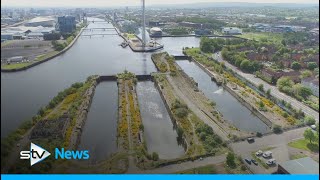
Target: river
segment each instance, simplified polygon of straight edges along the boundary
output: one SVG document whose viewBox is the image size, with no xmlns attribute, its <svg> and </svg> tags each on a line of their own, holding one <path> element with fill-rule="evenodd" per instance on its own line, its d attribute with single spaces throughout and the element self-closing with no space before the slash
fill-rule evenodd
<svg viewBox="0 0 320 180">
<path fill-rule="evenodd" d="M 129 47 L 123 49 L 119 44 L 124 40 L 116 35 L 92 35 L 95 34 L 113 34 L 114 30 L 102 30 L 96 29 L 91 31 L 87 31 L 82 34 L 72 48 L 65 53 L 51 60 L 26 70 L 12 73 L 7 73 L 1 72 L 1 137 L 5 137 L 9 133 L 17 128 L 22 122 L 27 120 L 37 113 L 40 107 L 45 106 L 58 92 L 63 90 L 75 82 L 85 81 L 86 78 L 91 75 L 113 75 L 127 70 L 139 74 L 149 74 L 157 70 L 151 60 L 151 53 L 133 53 Z M 174 55 L 182 55 L 182 47 L 195 47 L 199 46 L 200 39 L 196 37 L 168 37 L 155 40 L 164 45 L 164 50 Z M 247 109 L 234 100 L 229 104 L 226 102 L 217 102 L 222 111 L 230 107 L 239 108 L 236 112 Z M 112 24 L 100 23 L 91 23 L 87 28 L 112 28 Z M 238 114 L 228 110 L 225 117 L 232 116 L 227 114 Z M 93 36 L 82 36 L 89 34 Z M 250 118 L 255 117 L 250 114 Z M 208 97 L 213 96 L 209 93 Z"/>
<path fill-rule="evenodd" d="M 115 153 L 117 150 L 117 136 L 118 98 L 117 94 L 118 92 L 117 82 L 107 81 L 98 84 L 95 91 L 91 106 L 89 110 L 86 122 L 84 126 L 83 131 L 81 135 L 81 140 L 78 149 L 81 150 L 89 150 L 90 154 L 90 162 L 95 163 L 98 161 L 106 159 L 111 153 Z"/>
<path fill-rule="evenodd" d="M 171 159 L 181 157 L 184 153 L 184 147 L 177 145 L 177 134 L 173 127 L 173 124 L 165 106 L 164 102 L 162 100 L 158 91 L 155 87 L 153 82 L 149 81 L 143 82 L 137 82 L 137 92 L 140 109 L 143 123 L 144 127 L 144 136 L 146 140 L 148 152 L 151 154 L 156 151 L 161 159 Z"/>
<path fill-rule="evenodd" d="M 226 90 L 218 86 L 215 82 L 211 81 L 211 77 L 207 74 L 199 67 L 193 62 L 186 60 L 180 60 L 176 62 L 187 74 L 195 80 L 198 84 L 199 89 L 210 99 L 217 103 L 217 109 L 221 112 L 224 118 L 236 127 L 241 130 L 252 132 L 257 132 L 264 133 L 270 131 L 270 128 L 264 123 L 248 109 L 244 106 L 234 97 Z"/>
</svg>

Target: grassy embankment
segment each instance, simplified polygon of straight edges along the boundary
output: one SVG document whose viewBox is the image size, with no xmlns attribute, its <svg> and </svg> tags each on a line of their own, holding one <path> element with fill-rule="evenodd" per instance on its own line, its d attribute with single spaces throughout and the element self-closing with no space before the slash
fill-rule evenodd
<svg viewBox="0 0 320 180">
<path fill-rule="evenodd" d="M 9 134 L 6 138 L 2 139 L 1 144 L 1 157 L 8 157 L 11 155 L 10 153 L 14 148 L 16 144 L 21 140 L 32 127 L 40 121 L 47 119 L 49 120 L 58 118 L 65 113 L 68 113 L 70 120 L 69 126 L 66 132 L 64 138 L 43 138 L 33 139 L 32 142 L 40 145 L 46 148 L 49 152 L 54 152 L 54 148 L 59 147 L 67 147 L 69 142 L 72 128 L 75 126 L 76 119 L 76 115 L 79 107 L 83 100 L 83 96 L 87 89 L 92 86 L 92 83 L 96 80 L 92 77 L 89 77 L 85 83 L 76 83 L 71 86 L 63 91 L 59 92 L 57 96 L 52 99 L 47 106 L 43 107 L 38 111 L 37 115 L 33 116 L 30 120 L 26 121 L 15 131 Z M 46 172 L 51 169 L 54 164 L 58 165 L 64 160 L 54 160 L 54 157 L 50 157 L 43 163 L 35 165 L 36 168 L 32 168 L 27 164 L 30 162 L 24 161 L 19 161 L 15 166 L 10 168 L 8 172 L 21 173 L 42 173 Z M 1 161 L 2 166 L 5 165 L 7 158 L 2 158 Z M 28 143 L 24 149 L 28 149 L 30 145 Z"/>
<path fill-rule="evenodd" d="M 282 119 L 287 126 L 295 125 L 300 122 L 299 121 L 291 115 L 289 115 L 277 105 L 275 104 L 270 100 L 262 96 L 258 93 L 249 87 L 243 82 L 239 79 L 235 77 L 232 73 L 226 70 L 225 69 L 224 63 L 219 63 L 213 60 L 209 60 L 208 57 L 212 57 L 202 53 L 201 52 L 199 48 L 189 48 L 184 50 L 184 51 L 187 55 L 191 56 L 197 61 L 202 64 L 211 71 L 212 71 L 220 75 L 222 75 L 224 84 L 230 83 L 229 84 L 237 85 L 238 88 L 241 92 L 240 96 L 244 99 L 245 99 L 250 97 L 251 101 L 256 102 L 252 104 L 256 109 L 261 111 L 270 115 L 270 117 L 277 117 L 280 119 Z M 273 123 L 275 122 L 274 120 Z"/>
</svg>

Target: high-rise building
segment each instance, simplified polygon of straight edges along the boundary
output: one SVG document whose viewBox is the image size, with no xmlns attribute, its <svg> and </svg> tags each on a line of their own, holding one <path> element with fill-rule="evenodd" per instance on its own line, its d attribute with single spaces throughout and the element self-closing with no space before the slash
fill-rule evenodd
<svg viewBox="0 0 320 180">
<path fill-rule="evenodd" d="M 56 30 L 61 32 L 62 33 L 72 33 L 76 28 L 76 24 L 75 17 L 73 16 L 60 16 L 62 17 L 58 17 L 58 21 L 56 25 Z"/>
</svg>

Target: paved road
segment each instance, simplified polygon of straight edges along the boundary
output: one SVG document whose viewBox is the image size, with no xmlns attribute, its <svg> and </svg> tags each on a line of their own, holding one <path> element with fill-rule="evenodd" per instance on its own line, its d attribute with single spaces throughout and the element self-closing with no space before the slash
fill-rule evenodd
<svg viewBox="0 0 320 180">
<path fill-rule="evenodd" d="M 314 117 L 319 123 L 319 112 L 317 112 L 309 107 L 305 105 L 299 101 L 279 91 L 277 87 L 269 84 L 261 79 L 259 78 L 257 78 L 252 74 L 245 73 L 241 71 L 236 67 L 224 60 L 223 59 L 220 52 L 213 54 L 213 58 L 221 62 L 224 62 L 226 66 L 236 72 L 241 76 L 247 80 L 251 82 L 255 85 L 258 86 L 259 84 L 263 84 L 265 89 L 271 89 L 271 95 L 281 100 L 283 99 L 284 100 L 287 102 L 291 103 L 292 106 L 297 109 L 302 109 L 303 112 L 308 115 Z"/>
<path fill-rule="evenodd" d="M 277 163 L 282 162 L 289 160 L 288 146 L 286 145 L 290 142 L 302 138 L 304 131 L 309 127 L 304 127 L 302 128 L 296 129 L 284 132 L 285 133 L 279 134 L 273 134 L 260 138 L 256 138 L 254 143 L 251 143 L 251 144 L 246 141 L 239 142 L 230 144 L 230 145 L 234 152 L 244 158 L 248 158 L 251 159 L 251 153 L 260 150 L 264 150 L 262 149 L 273 147 L 274 149 L 272 150 L 273 154 L 273 158 L 275 158 L 277 162 Z M 276 168 L 272 168 L 267 171 L 267 170 L 262 167 L 253 165 L 250 165 L 246 164 L 251 170 L 253 173 L 258 174 L 262 174 L 271 173 L 276 170 L 274 169 Z"/>
<path fill-rule="evenodd" d="M 190 161 L 179 164 L 175 164 L 162 167 L 156 169 L 141 171 L 135 173 L 146 174 L 164 174 L 177 173 L 177 172 L 186 170 L 194 168 L 208 165 L 217 164 L 224 162 L 226 159 L 226 155 L 221 155 L 217 156 L 204 158 L 201 160 Z M 128 173 L 130 173 L 129 171 Z"/>
</svg>

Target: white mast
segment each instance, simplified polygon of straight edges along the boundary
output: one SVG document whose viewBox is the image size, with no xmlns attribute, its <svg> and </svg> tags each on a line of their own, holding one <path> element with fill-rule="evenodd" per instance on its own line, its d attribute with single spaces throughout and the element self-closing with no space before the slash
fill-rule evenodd
<svg viewBox="0 0 320 180">
<path fill-rule="evenodd" d="M 142 16 L 143 21 L 142 30 L 142 44 L 144 48 L 146 44 L 146 35 L 145 30 L 146 32 L 145 21 L 145 0 L 142 0 L 142 14 L 143 18 Z"/>
</svg>

